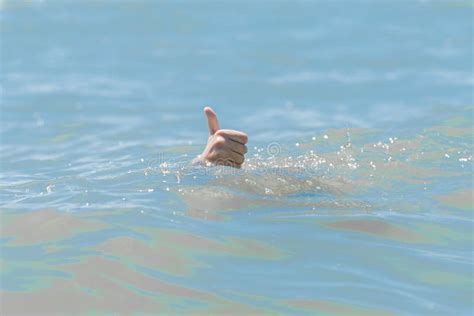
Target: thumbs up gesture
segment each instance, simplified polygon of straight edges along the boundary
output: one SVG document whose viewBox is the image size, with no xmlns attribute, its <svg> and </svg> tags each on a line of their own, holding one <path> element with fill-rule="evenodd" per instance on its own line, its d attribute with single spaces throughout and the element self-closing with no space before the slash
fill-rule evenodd
<svg viewBox="0 0 474 316">
<path fill-rule="evenodd" d="M 207 161 L 217 165 L 225 165 L 240 168 L 244 161 L 244 156 L 247 151 L 246 145 L 248 138 L 246 134 L 242 132 L 233 130 L 220 129 L 217 116 L 213 109 L 205 106 L 204 111 L 207 117 L 209 132 L 209 136 L 207 145 L 202 154 L 197 157 L 195 161 Z"/>
</svg>

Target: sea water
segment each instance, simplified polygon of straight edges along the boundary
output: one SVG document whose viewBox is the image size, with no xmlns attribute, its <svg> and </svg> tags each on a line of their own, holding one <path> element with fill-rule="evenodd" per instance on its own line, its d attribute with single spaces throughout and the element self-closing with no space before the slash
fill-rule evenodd
<svg viewBox="0 0 474 316">
<path fill-rule="evenodd" d="M 0 1 L 1 70 L 0 153 L 1 249 L 1 313 L 7 315 L 137 314 L 164 315 L 316 315 L 470 315 L 473 310 L 473 67 L 472 1 L 347 1 L 17 1 Z M 247 159 L 242 169 L 190 165 L 193 158 L 201 152 L 209 136 L 202 106 L 213 105 L 222 127 L 245 131 L 249 136 Z"/>
</svg>

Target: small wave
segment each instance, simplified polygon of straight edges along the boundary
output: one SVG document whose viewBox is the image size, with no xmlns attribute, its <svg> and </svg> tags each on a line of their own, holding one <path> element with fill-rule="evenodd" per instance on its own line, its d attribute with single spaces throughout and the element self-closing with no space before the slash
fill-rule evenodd
<svg viewBox="0 0 474 316">
<path fill-rule="evenodd" d="M 322 82 L 333 82 L 345 84 L 367 83 L 378 79 L 376 75 L 372 72 L 366 71 L 358 71 L 350 73 L 349 72 L 333 71 L 327 72 L 303 72 L 279 76 L 269 79 L 269 83 L 279 85 L 297 83 Z"/>
<path fill-rule="evenodd" d="M 106 76 L 90 76 L 81 74 L 67 75 L 53 79 L 33 74 L 15 73 L 7 75 L 4 94 L 7 95 L 39 95 L 61 93 L 67 93 L 76 94 L 84 96 L 113 97 L 123 97 L 133 95 L 143 90 L 143 85 L 138 82 L 130 80 L 119 80 Z"/>
</svg>

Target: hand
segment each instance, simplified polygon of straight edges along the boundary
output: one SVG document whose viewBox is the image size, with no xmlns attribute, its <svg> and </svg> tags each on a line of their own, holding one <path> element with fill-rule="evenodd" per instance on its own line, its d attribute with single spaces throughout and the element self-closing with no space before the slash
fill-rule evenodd
<svg viewBox="0 0 474 316">
<path fill-rule="evenodd" d="M 220 129 L 216 114 L 211 107 L 205 107 L 204 110 L 208 120 L 209 136 L 207 145 L 202 154 L 197 157 L 195 161 L 207 161 L 217 165 L 225 165 L 240 168 L 244 161 L 244 156 L 247 151 L 246 145 L 248 138 L 246 134 L 240 131 Z"/>
</svg>

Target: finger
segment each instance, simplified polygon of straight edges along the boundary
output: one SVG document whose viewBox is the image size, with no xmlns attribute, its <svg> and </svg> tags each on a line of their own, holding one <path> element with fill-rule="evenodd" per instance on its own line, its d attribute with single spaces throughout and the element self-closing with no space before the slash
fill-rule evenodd
<svg viewBox="0 0 474 316">
<path fill-rule="evenodd" d="M 242 144 L 246 144 L 248 140 L 248 138 L 247 134 L 244 133 L 239 131 L 222 129 L 223 130 L 219 130 L 218 133 L 219 134 L 228 138 L 236 142 L 238 142 Z"/>
<path fill-rule="evenodd" d="M 217 116 L 213 109 L 209 107 L 205 107 L 204 110 L 205 113 L 207 117 L 208 123 L 209 134 L 212 135 L 214 135 L 219 129 L 219 125 L 218 121 Z"/>
<path fill-rule="evenodd" d="M 246 152 L 247 154 L 247 147 L 239 142 L 237 142 L 230 140 L 231 141 L 227 142 L 227 146 L 233 151 L 242 155 L 244 155 Z"/>
<path fill-rule="evenodd" d="M 233 141 L 241 144 L 244 145 L 247 143 L 248 139 L 248 138 L 244 133 L 244 136 L 235 135 L 233 136 L 229 136 L 229 139 Z"/>
<path fill-rule="evenodd" d="M 234 151 L 230 151 L 229 153 L 228 151 L 228 156 L 232 162 L 239 164 L 241 164 L 243 163 L 245 159 L 243 155 L 235 152 Z"/>
<path fill-rule="evenodd" d="M 217 159 L 214 161 L 219 163 L 217 164 L 224 164 L 225 166 L 224 162 L 228 162 L 229 161 L 234 164 L 241 164 L 243 163 L 245 159 L 243 155 L 235 152 L 227 148 L 227 149 L 220 150 L 218 154 Z"/>
</svg>

